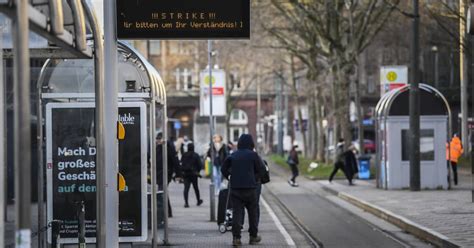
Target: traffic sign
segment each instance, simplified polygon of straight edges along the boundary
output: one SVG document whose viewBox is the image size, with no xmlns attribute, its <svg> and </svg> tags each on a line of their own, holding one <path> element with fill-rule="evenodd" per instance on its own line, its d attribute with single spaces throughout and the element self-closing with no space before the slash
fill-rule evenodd
<svg viewBox="0 0 474 248">
<path fill-rule="evenodd" d="M 178 130 L 181 129 L 182 126 L 180 121 L 175 121 L 174 124 L 174 129 Z"/>
</svg>

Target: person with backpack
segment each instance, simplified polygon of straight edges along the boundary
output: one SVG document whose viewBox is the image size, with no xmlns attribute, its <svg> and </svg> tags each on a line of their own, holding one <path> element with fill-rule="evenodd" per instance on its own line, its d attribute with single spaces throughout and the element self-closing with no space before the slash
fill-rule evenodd
<svg viewBox="0 0 474 248">
<path fill-rule="evenodd" d="M 243 134 L 239 139 L 236 151 L 224 161 L 221 171 L 224 177 L 230 180 L 231 199 L 233 208 L 233 220 L 232 222 L 233 246 L 241 246 L 241 232 L 244 207 L 246 208 L 249 216 L 249 230 L 250 238 L 249 242 L 251 245 L 260 243 L 261 238 L 258 234 L 258 207 L 257 190 L 259 182 L 267 172 L 263 164 L 261 159 L 257 153 L 253 151 L 255 146 L 251 135 L 247 134 Z"/>
<path fill-rule="evenodd" d="M 184 192 L 185 208 L 189 208 L 188 200 L 189 190 L 192 183 L 196 197 L 197 202 L 197 206 L 199 206 L 204 202 L 200 197 L 200 195 L 198 183 L 198 179 L 200 176 L 199 172 L 203 169 L 203 165 L 201 159 L 198 154 L 194 150 L 194 144 L 190 142 L 187 146 L 187 152 L 184 153 L 181 159 L 182 168 L 182 172 L 184 180 Z"/>
</svg>

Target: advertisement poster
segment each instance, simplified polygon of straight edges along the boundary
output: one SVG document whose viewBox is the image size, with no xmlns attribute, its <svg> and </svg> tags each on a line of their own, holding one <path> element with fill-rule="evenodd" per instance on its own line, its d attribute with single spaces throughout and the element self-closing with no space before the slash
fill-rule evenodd
<svg viewBox="0 0 474 248">
<path fill-rule="evenodd" d="M 96 230 L 96 181 L 97 175 L 95 131 L 94 124 L 94 103 L 51 103 L 46 105 L 47 180 L 47 190 L 48 222 L 55 220 L 61 220 L 60 235 L 60 243 L 77 243 L 78 237 L 78 222 L 77 213 L 78 205 L 82 200 L 85 205 L 85 229 L 87 242 L 95 242 Z M 125 139 L 119 142 L 119 171 L 125 179 L 126 183 L 125 191 L 119 193 L 119 236 L 121 242 L 145 241 L 147 237 L 146 182 L 146 107 L 144 103 L 119 103 L 119 119 L 125 127 Z M 51 241 L 51 232 L 47 239 Z"/>
<path fill-rule="evenodd" d="M 226 116 L 226 107 L 227 109 L 226 100 L 226 74 L 224 70 L 212 69 L 212 98 L 213 116 Z M 210 83 L 208 70 L 203 70 L 200 74 L 200 116 L 209 116 L 210 110 L 210 100 L 209 87 Z"/>
</svg>

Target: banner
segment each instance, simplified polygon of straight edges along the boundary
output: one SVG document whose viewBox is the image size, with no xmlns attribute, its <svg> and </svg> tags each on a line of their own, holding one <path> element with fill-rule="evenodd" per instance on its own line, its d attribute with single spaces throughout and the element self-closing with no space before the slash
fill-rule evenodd
<svg viewBox="0 0 474 248">
<path fill-rule="evenodd" d="M 46 107 L 46 124 L 47 188 L 48 222 L 55 220 L 63 221 L 60 227 L 60 243 L 77 243 L 78 237 L 78 224 L 77 211 L 78 205 L 82 200 L 85 205 L 85 222 L 86 242 L 91 243 L 95 242 L 96 230 L 96 180 L 97 176 L 95 126 L 94 122 L 95 112 L 93 103 L 48 103 Z M 119 238 L 121 242 L 127 242 L 146 241 L 147 235 L 146 174 L 147 170 L 146 107 L 145 103 L 119 103 L 119 114 L 118 119 L 123 123 L 125 130 L 125 139 L 119 142 L 119 171 L 125 179 L 126 183 L 125 191 L 119 193 Z M 51 229 L 48 233 L 48 241 L 51 242 Z"/>
<path fill-rule="evenodd" d="M 138 0 L 117 0 L 117 34 L 119 39 L 211 39 L 250 39 L 250 0 Z"/>
<path fill-rule="evenodd" d="M 226 112 L 227 108 L 226 103 L 226 75 L 224 70 L 214 69 L 212 72 L 212 98 L 213 116 L 226 116 Z M 210 110 L 210 96 L 209 87 L 210 83 L 208 70 L 203 70 L 200 74 L 200 116 L 209 116 Z"/>
</svg>

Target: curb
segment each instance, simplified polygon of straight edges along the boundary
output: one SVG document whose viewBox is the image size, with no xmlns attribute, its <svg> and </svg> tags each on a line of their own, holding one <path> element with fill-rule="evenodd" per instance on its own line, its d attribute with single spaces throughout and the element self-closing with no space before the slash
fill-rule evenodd
<svg viewBox="0 0 474 248">
<path fill-rule="evenodd" d="M 435 245 L 439 247 L 443 247 L 454 248 L 463 247 L 451 240 L 446 236 L 433 230 L 420 225 L 406 218 L 396 214 L 388 210 L 382 208 L 363 200 L 357 198 L 349 194 L 342 192 L 336 190 L 321 183 L 320 183 L 325 191 L 337 196 L 342 199 L 388 222 L 397 226 L 403 230 L 414 235 L 419 238 Z"/>
</svg>

